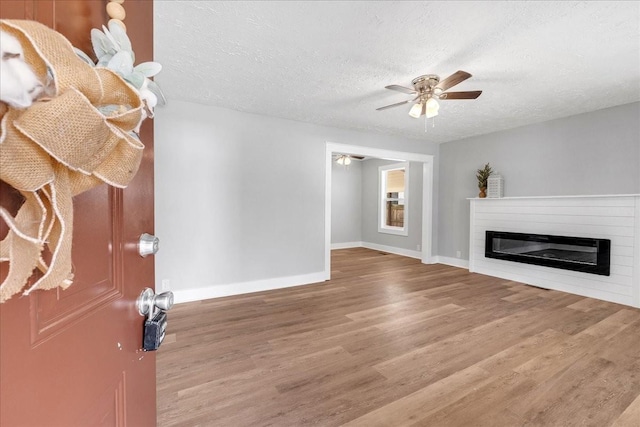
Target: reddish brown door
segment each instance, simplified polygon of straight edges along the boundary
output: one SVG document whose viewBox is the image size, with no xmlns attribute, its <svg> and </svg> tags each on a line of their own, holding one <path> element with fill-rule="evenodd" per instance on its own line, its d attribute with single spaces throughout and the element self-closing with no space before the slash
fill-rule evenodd
<svg viewBox="0 0 640 427">
<path fill-rule="evenodd" d="M 140 351 L 143 319 L 138 313 L 134 302 L 144 287 L 154 287 L 154 257 L 141 258 L 137 253 L 137 240 L 143 232 L 153 233 L 153 124 L 147 119 L 140 136 L 146 147 L 143 162 L 138 173 L 126 190 L 119 190 L 103 185 L 74 198 L 73 262 L 75 271 L 74 284 L 66 290 L 35 291 L 27 297 L 15 296 L 0 306 L 0 426 L 87 426 L 110 425 L 150 426 L 156 423 L 155 378 L 155 353 Z M 11 1 L 1 0 L 0 17 L 37 20 L 63 33 L 75 46 L 90 49 L 90 28 L 101 26 L 107 19 L 104 13 L 105 1 L 71 1 L 47 0 Z M 128 0 L 125 4 L 127 14 L 126 23 L 138 62 L 152 60 L 153 2 Z M 20 203 L 19 196 L 6 185 L 1 185 L 0 200 L 4 207 L 15 208 Z M 0 278 L 6 274 L 7 263 L 1 263 Z M 6 234 L 6 227 L 1 227 L 1 238 Z"/>
</svg>

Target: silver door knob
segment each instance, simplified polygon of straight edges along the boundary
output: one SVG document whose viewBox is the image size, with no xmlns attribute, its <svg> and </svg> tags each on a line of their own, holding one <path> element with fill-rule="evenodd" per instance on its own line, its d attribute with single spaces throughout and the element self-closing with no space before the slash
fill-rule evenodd
<svg viewBox="0 0 640 427">
<path fill-rule="evenodd" d="M 140 237 L 138 245 L 138 248 L 140 256 L 145 257 L 149 255 L 153 255 L 157 253 L 159 249 L 159 238 L 156 237 L 147 233 L 143 233 Z"/>
<path fill-rule="evenodd" d="M 174 301 L 174 297 L 171 291 L 164 292 L 156 295 L 153 290 L 149 288 L 145 288 L 138 298 L 136 304 L 141 316 L 147 316 L 150 320 L 155 314 L 157 309 L 164 311 L 166 311 L 172 308 Z"/>
<path fill-rule="evenodd" d="M 156 307 L 162 310 L 166 311 L 172 308 L 174 301 L 174 296 L 171 291 L 167 291 L 160 294 L 155 295 L 153 302 Z"/>
</svg>

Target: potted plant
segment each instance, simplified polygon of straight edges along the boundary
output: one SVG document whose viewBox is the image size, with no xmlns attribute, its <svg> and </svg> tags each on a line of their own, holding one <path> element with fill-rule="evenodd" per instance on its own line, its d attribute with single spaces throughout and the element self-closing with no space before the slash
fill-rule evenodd
<svg viewBox="0 0 640 427">
<path fill-rule="evenodd" d="M 489 177 L 493 172 L 493 171 L 488 162 L 482 169 L 477 169 L 476 177 L 478 181 L 478 188 L 480 189 L 479 198 L 485 198 L 486 196 L 487 181 Z"/>
</svg>

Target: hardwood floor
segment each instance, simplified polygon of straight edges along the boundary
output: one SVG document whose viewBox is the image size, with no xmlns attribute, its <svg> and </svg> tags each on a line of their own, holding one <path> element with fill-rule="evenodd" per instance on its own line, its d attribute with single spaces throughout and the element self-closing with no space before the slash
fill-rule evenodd
<svg viewBox="0 0 640 427">
<path fill-rule="evenodd" d="M 528 286 L 443 265 L 423 265 L 417 260 L 360 248 L 332 251 L 332 280 L 325 283 L 178 305 L 170 312 L 167 337 L 157 354 L 158 426 L 166 426 L 454 426 L 640 426 L 640 309 Z"/>
</svg>

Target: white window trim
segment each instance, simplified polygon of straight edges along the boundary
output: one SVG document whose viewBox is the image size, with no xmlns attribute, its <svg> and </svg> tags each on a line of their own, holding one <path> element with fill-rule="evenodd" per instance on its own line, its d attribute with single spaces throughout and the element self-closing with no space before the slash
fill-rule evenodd
<svg viewBox="0 0 640 427">
<path fill-rule="evenodd" d="M 381 233 L 408 236 L 409 216 L 409 200 L 410 196 L 409 185 L 409 162 L 402 162 L 381 166 L 379 167 L 378 176 L 378 232 Z M 402 227 L 389 226 L 385 224 L 386 198 L 386 193 L 382 193 L 385 187 L 383 184 L 383 172 L 404 168 L 405 172 L 404 219 L 404 226 Z"/>
</svg>

